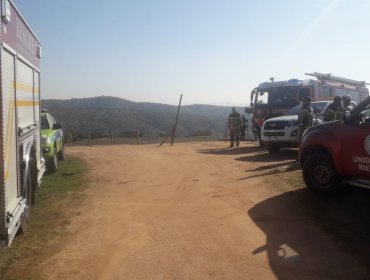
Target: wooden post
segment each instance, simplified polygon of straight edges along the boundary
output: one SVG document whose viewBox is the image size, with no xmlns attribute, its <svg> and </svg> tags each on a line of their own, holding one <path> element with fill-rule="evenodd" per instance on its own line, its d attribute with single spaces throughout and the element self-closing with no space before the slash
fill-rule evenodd
<svg viewBox="0 0 370 280">
<path fill-rule="evenodd" d="M 179 114 L 179 112 L 181 104 L 182 98 L 182 94 L 181 94 L 178 108 L 177 113 L 175 124 L 172 130 L 171 142 L 171 146 L 173 145 L 176 131 L 178 118 Z"/>
<path fill-rule="evenodd" d="M 92 145 L 91 140 L 90 131 L 88 134 L 88 138 L 89 146 L 91 146 Z"/>
<path fill-rule="evenodd" d="M 111 132 L 111 145 L 113 145 L 113 132 Z"/>
<path fill-rule="evenodd" d="M 141 130 L 137 129 L 137 144 L 140 145 L 140 131 Z"/>
</svg>

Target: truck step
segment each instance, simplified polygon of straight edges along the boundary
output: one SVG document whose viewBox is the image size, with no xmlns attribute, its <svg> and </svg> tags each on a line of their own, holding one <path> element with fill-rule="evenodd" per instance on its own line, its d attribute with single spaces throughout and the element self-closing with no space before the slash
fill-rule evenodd
<svg viewBox="0 0 370 280">
<path fill-rule="evenodd" d="M 364 188 L 370 189 L 370 180 L 359 179 L 356 179 L 352 180 L 345 180 L 344 182 L 351 185 Z"/>
</svg>

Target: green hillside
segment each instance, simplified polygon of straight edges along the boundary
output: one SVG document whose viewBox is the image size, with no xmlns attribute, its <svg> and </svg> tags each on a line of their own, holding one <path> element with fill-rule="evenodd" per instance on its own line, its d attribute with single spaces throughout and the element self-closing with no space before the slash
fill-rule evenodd
<svg viewBox="0 0 370 280">
<path fill-rule="evenodd" d="M 93 138 L 104 137 L 109 137 L 113 131 L 114 136 L 124 137 L 136 135 L 137 128 L 139 129 L 143 137 L 162 136 L 168 133 L 175 121 L 177 109 L 177 106 L 153 103 L 135 102 L 115 97 L 102 96 L 90 98 L 63 100 L 42 100 L 42 108 L 46 108 L 62 125 L 66 131 L 71 132 L 74 138 L 86 138 L 90 131 Z M 223 136 L 227 117 L 231 111 L 231 107 L 206 105 L 187 105 L 181 107 L 179 117 L 177 131 L 177 136 L 187 136 L 202 135 Z M 238 112 L 242 112 L 242 108 L 238 108 Z"/>
</svg>

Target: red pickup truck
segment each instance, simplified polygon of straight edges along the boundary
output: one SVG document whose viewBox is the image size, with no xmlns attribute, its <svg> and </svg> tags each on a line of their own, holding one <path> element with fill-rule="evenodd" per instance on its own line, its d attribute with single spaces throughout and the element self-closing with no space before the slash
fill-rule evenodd
<svg viewBox="0 0 370 280">
<path fill-rule="evenodd" d="M 335 121 L 316 126 L 309 129 L 304 132 L 299 150 L 299 163 L 302 168 L 303 178 L 306 185 L 313 192 L 325 195 L 331 194 L 339 190 L 343 185 L 348 184 L 361 187 L 370 188 L 370 96 L 364 100 L 350 112 L 345 113 L 341 121 Z"/>
</svg>

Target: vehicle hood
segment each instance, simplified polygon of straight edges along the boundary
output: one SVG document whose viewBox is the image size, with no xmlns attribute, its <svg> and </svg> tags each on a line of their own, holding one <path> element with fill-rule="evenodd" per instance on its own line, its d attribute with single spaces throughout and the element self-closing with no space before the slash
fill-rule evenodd
<svg viewBox="0 0 370 280">
<path fill-rule="evenodd" d="M 275 117 L 267 120 L 264 122 L 277 121 L 294 121 L 298 120 L 298 115 L 290 115 L 289 116 L 285 116 Z"/>
<path fill-rule="evenodd" d="M 47 137 L 51 137 L 52 135 L 52 130 L 48 129 L 45 129 L 41 130 L 41 136 Z"/>
<path fill-rule="evenodd" d="M 328 132 L 337 131 L 341 129 L 342 127 L 342 122 L 339 120 L 330 122 L 323 123 L 319 123 L 319 125 L 315 125 L 306 130 L 303 136 L 311 134 L 316 132 L 323 131 Z"/>
</svg>

